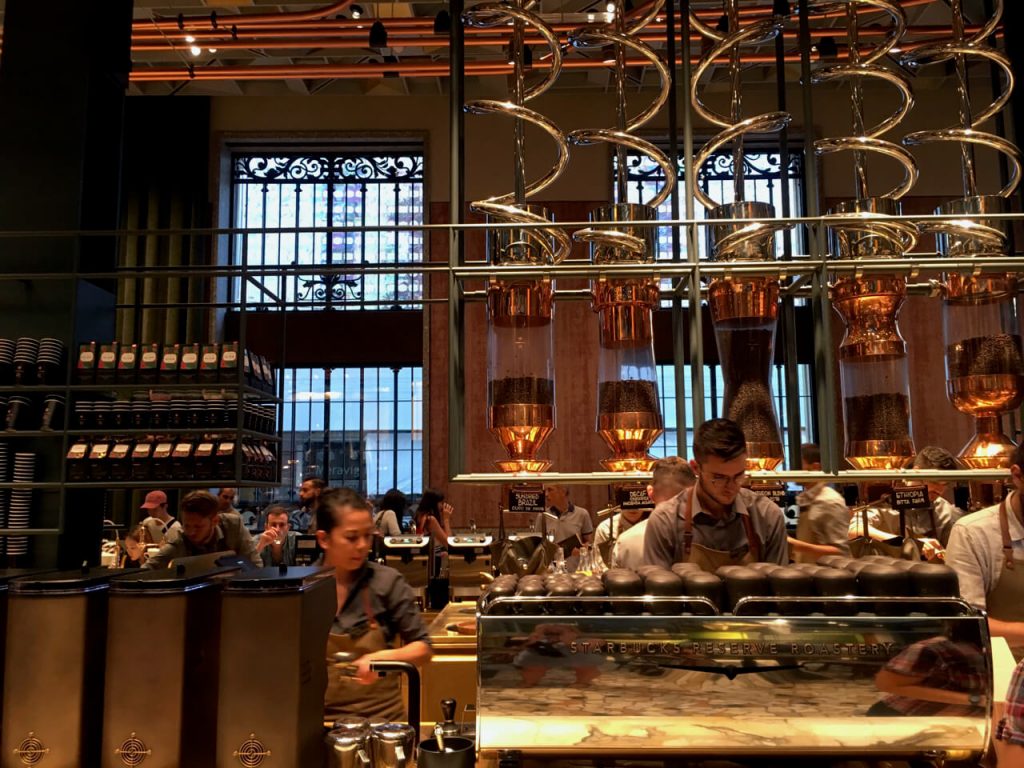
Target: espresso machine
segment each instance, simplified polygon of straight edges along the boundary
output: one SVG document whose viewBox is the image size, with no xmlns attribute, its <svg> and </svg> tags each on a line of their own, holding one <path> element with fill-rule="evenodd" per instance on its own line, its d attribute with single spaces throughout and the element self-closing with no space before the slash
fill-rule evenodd
<svg viewBox="0 0 1024 768">
<path fill-rule="evenodd" d="M 110 579 L 125 571 L 97 568 L 74 571 L 43 573 L 12 580 L 8 593 L 2 729 L 0 736 L 0 767 L 13 768 L 40 763 L 57 768 L 75 768 L 98 765 L 103 712 L 104 670 Z"/>
<path fill-rule="evenodd" d="M 217 713 L 216 767 L 236 768 L 240 765 L 270 768 L 294 768 L 321 765 L 327 638 L 336 610 L 336 585 L 331 568 L 281 566 L 253 570 L 236 576 L 224 585 L 221 602 L 220 665 Z M 273 658 L 272 674 L 268 674 L 260 661 Z"/>
<path fill-rule="evenodd" d="M 218 678 L 222 584 L 238 569 L 187 570 L 185 566 L 170 569 L 136 572 L 110 582 L 102 749 L 100 767 L 105 768 L 142 764 L 159 768 L 175 768 L 184 764 L 196 768 L 213 768 L 217 726 L 217 690 L 211 683 Z"/>
<path fill-rule="evenodd" d="M 450 599 L 454 601 L 461 600 L 474 600 L 479 596 L 482 579 L 481 574 L 490 574 L 492 569 L 492 546 L 494 539 L 490 534 L 472 531 L 453 535 L 447 538 Z"/>
<path fill-rule="evenodd" d="M 426 606 L 426 593 L 431 576 L 430 535 L 404 534 L 400 536 L 385 536 L 383 542 L 383 555 L 385 564 L 399 571 L 408 583 L 421 605 Z"/>
</svg>

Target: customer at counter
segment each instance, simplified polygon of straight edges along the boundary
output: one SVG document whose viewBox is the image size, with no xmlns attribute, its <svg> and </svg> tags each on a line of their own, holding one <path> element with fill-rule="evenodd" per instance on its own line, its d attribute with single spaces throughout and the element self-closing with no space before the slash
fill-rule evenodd
<svg viewBox="0 0 1024 768">
<path fill-rule="evenodd" d="M 150 540 L 154 543 L 162 543 L 169 532 L 181 527 L 180 522 L 170 515 L 168 509 L 168 499 L 165 493 L 159 490 L 154 490 L 147 494 L 143 503 L 139 508 L 147 511 L 148 515 L 141 523 L 147 530 Z"/>
<path fill-rule="evenodd" d="M 262 566 L 262 560 L 247 529 L 243 525 L 240 517 L 236 514 L 218 512 L 219 503 L 216 497 L 206 491 L 195 491 L 186 495 L 181 504 L 180 511 L 182 522 L 181 527 L 170 532 L 158 552 L 150 557 L 142 567 L 148 569 L 166 568 L 175 559 L 232 550 L 241 558 L 248 560 L 257 566 Z"/>
<path fill-rule="evenodd" d="M 402 535 L 401 523 L 407 507 L 407 497 L 399 489 L 391 488 L 380 498 L 378 511 L 374 515 L 374 524 L 380 536 L 385 537 L 396 537 Z"/>
<path fill-rule="evenodd" d="M 399 678 L 391 675 L 380 678 L 369 668 L 373 660 L 403 661 L 420 666 L 432 657 L 428 633 L 417 608 L 411 588 L 396 570 L 367 560 L 375 533 L 370 506 L 361 496 L 346 487 L 324 492 L 317 514 L 317 539 L 324 553 L 323 564 L 335 568 L 337 611 L 327 645 L 328 682 L 325 700 L 325 720 L 330 721 L 346 715 L 365 717 L 373 721 L 405 719 Z M 350 677 L 335 671 L 335 653 L 356 653 Z M 402 640 L 402 647 L 391 648 L 396 637 Z"/>
<path fill-rule="evenodd" d="M 569 497 L 569 490 L 567 486 L 559 485 L 546 485 L 545 490 L 545 501 L 548 513 L 557 519 L 549 517 L 545 520 L 545 513 L 538 514 L 535 519 L 534 530 L 540 532 L 546 531 L 549 536 L 553 536 L 555 542 L 560 543 L 570 539 L 574 536 L 578 537 L 581 544 L 588 544 L 593 540 L 594 529 L 589 511 L 573 503 Z M 570 554 L 574 556 L 580 554 L 574 549 Z"/>
<path fill-rule="evenodd" d="M 256 550 L 260 555 L 263 566 L 268 567 L 283 565 L 291 566 L 296 564 L 297 544 L 297 533 L 290 531 L 289 510 L 281 505 L 272 505 L 265 511 L 266 525 L 265 529 L 256 542 Z"/>
<path fill-rule="evenodd" d="M 989 628 L 992 635 L 1004 637 L 1019 661 L 1024 655 L 1024 528 L 1021 493 L 1024 488 L 1024 445 L 1018 445 L 1011 454 L 1010 478 L 1013 489 L 1000 503 L 961 518 L 952 527 L 944 561 L 957 572 L 962 598 L 976 607 L 987 611 Z"/>
<path fill-rule="evenodd" d="M 648 496 L 655 505 L 668 501 L 696 483 L 696 476 L 687 462 L 679 456 L 670 456 L 656 461 L 652 467 L 652 483 L 646 487 Z M 616 541 L 612 558 L 614 567 L 627 568 L 634 570 L 644 564 L 644 538 L 648 521 L 644 519 L 624 532 Z"/>
<path fill-rule="evenodd" d="M 740 427 L 730 419 L 712 419 L 701 424 L 695 434 L 691 464 L 698 481 L 690 490 L 656 506 L 648 521 L 644 542 L 644 559 L 647 564 L 669 568 L 677 562 L 693 562 L 711 573 L 721 566 L 761 561 L 788 564 L 788 552 L 783 512 L 772 501 L 741 486 L 746 476 L 746 438 Z"/>
<path fill-rule="evenodd" d="M 123 550 L 118 567 L 123 569 L 140 568 L 146 561 L 146 541 L 148 534 L 145 527 L 138 525 L 126 534 L 123 543 Z"/>
<path fill-rule="evenodd" d="M 850 512 L 842 495 L 826 482 L 820 482 L 805 488 L 796 498 L 799 514 L 796 537 L 788 539 L 794 562 L 813 563 L 820 557 L 826 555 L 839 555 L 850 556 L 849 539 Z M 815 443 L 801 444 L 801 466 L 803 471 L 822 471 L 820 448 Z"/>
<path fill-rule="evenodd" d="M 299 509 L 293 511 L 290 516 L 290 529 L 298 533 L 315 533 L 316 525 L 316 514 L 319 507 L 319 500 L 321 495 L 327 487 L 325 482 L 318 478 L 306 478 L 300 485 L 298 492 L 300 503 Z"/>
</svg>

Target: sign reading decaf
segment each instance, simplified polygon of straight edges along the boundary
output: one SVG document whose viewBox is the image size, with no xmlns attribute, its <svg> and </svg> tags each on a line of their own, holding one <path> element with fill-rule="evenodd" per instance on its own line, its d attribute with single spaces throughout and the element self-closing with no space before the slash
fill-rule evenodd
<svg viewBox="0 0 1024 768">
<path fill-rule="evenodd" d="M 546 508 L 544 491 L 542 486 L 536 485 L 517 485 L 510 488 L 508 499 L 508 512 L 531 513 L 535 514 L 544 512 Z"/>
<path fill-rule="evenodd" d="M 617 506 L 624 510 L 629 509 L 648 509 L 653 508 L 654 503 L 650 498 L 647 493 L 646 485 L 635 484 L 637 485 L 620 485 L 615 488 L 615 499 Z"/>
<path fill-rule="evenodd" d="M 926 485 L 915 485 L 913 486 L 894 486 L 892 493 L 892 505 L 895 510 L 900 511 L 907 511 L 917 509 L 926 509 L 931 506 L 928 497 Z"/>
<path fill-rule="evenodd" d="M 777 483 L 754 483 L 750 485 L 749 489 L 753 492 L 770 500 L 780 507 L 785 507 L 787 503 L 787 489 L 784 483 L 779 482 Z"/>
</svg>

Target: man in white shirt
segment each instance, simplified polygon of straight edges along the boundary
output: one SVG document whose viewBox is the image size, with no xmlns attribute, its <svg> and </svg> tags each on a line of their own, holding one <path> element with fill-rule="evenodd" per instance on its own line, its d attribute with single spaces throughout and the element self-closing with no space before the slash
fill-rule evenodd
<svg viewBox="0 0 1024 768">
<path fill-rule="evenodd" d="M 946 563 L 957 572 L 962 597 L 976 607 L 987 611 L 991 635 L 1004 637 L 1019 660 L 1024 653 L 1024 528 L 1021 492 L 1024 488 L 1024 446 L 1017 446 L 1011 457 L 1010 478 L 1013 489 L 1002 502 L 962 518 L 952 526 L 945 558 Z"/>
<path fill-rule="evenodd" d="M 147 510 L 148 516 L 140 523 L 146 530 L 151 543 L 161 544 L 171 531 L 182 528 L 179 521 L 169 514 L 167 495 L 162 491 L 156 490 L 148 493 L 140 509 Z"/>
<path fill-rule="evenodd" d="M 696 477 L 688 462 L 676 455 L 657 460 L 652 467 L 652 483 L 647 486 L 647 494 L 654 504 L 669 500 L 695 484 Z M 612 558 L 614 567 L 635 569 L 644 564 L 644 537 L 647 521 L 643 520 L 623 532 L 616 542 Z"/>
</svg>

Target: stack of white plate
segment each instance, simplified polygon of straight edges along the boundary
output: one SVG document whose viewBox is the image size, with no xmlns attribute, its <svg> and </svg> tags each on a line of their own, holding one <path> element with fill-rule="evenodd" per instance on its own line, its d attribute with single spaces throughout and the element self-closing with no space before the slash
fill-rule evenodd
<svg viewBox="0 0 1024 768">
<path fill-rule="evenodd" d="M 11 491 L 7 520 L 7 527 L 11 529 L 28 529 L 30 525 L 30 516 L 33 492 L 31 488 L 16 488 Z M 33 483 L 35 476 L 36 453 L 16 452 L 14 456 L 13 469 L 13 480 L 14 484 L 25 483 Z M 6 552 L 8 556 L 19 556 L 27 554 L 28 548 L 28 537 L 22 536 L 12 536 L 7 539 Z"/>
</svg>

